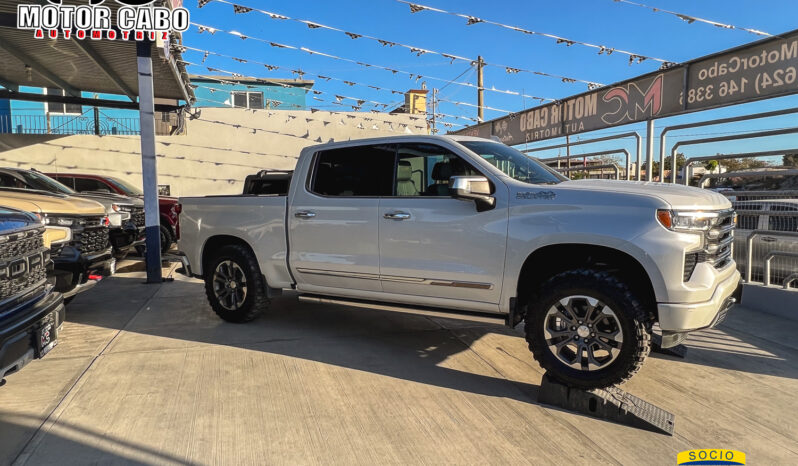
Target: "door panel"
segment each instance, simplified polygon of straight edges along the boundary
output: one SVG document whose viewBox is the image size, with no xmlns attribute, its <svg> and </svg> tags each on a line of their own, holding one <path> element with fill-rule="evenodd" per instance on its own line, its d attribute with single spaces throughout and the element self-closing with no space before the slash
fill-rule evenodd
<svg viewBox="0 0 798 466">
<path fill-rule="evenodd" d="M 325 198 L 306 194 L 289 209 L 289 219 L 291 244 L 289 260 L 300 290 L 303 284 L 341 288 L 380 291 L 379 274 L 379 252 L 377 244 L 378 231 L 377 216 L 378 200 L 374 198 Z M 308 212 L 316 215 L 310 218 L 297 217 L 296 213 Z"/>
<path fill-rule="evenodd" d="M 492 303 L 499 303 L 505 258 L 508 214 L 506 202 L 497 204 L 496 208 L 478 214 L 474 203 L 448 198 L 418 197 L 414 198 L 384 198 L 380 200 L 380 270 L 384 292 L 424 296 L 441 297 Z M 384 218 L 384 214 L 401 213 L 409 214 L 409 218 L 398 220 Z"/>
<path fill-rule="evenodd" d="M 393 146 L 377 145 L 329 150 L 316 154 L 312 166 L 310 183 L 296 188 L 288 213 L 290 248 L 289 262 L 300 290 L 315 286 L 374 291 L 382 290 L 379 280 L 378 213 L 378 196 L 390 194 L 395 150 Z"/>
<path fill-rule="evenodd" d="M 454 199 L 449 194 L 448 184 L 450 176 L 478 176 L 483 175 L 461 157 L 448 149 L 432 144 L 398 144 L 394 192 L 394 196 L 381 198 L 379 204 L 380 273 L 383 291 L 423 297 L 436 297 L 493 303 L 499 302 L 505 257 L 508 215 L 506 187 L 500 183 L 494 183 L 497 204 L 494 209 L 478 213 L 474 202 Z"/>
</svg>

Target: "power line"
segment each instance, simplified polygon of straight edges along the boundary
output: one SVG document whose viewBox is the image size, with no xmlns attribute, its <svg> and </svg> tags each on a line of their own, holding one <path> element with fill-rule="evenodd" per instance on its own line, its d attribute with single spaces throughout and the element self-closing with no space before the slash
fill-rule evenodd
<svg viewBox="0 0 798 466">
<path fill-rule="evenodd" d="M 608 56 L 614 53 L 623 54 L 629 56 L 629 64 L 635 63 L 641 63 L 646 60 L 650 60 L 660 62 L 671 66 L 672 62 L 663 59 L 618 49 L 613 47 L 605 46 L 567 38 L 552 34 L 535 31 L 528 29 L 501 23 L 471 15 L 460 13 L 452 12 L 403 0 L 393 0 L 410 6 L 411 13 L 416 13 L 422 11 L 430 11 L 449 15 L 466 19 L 468 26 L 476 24 L 483 23 L 523 33 L 529 35 L 539 36 L 555 40 L 557 44 L 564 44 L 568 47 L 575 45 L 591 48 L 598 50 L 599 55 L 605 54 Z"/>
<path fill-rule="evenodd" d="M 461 86 L 478 89 L 478 86 L 472 83 L 453 81 L 443 78 L 413 73 L 404 70 L 368 63 L 313 50 L 309 48 L 274 42 L 262 38 L 245 35 L 237 31 L 230 31 L 210 26 L 203 25 L 192 22 L 191 25 L 197 28 L 199 33 L 208 32 L 212 34 L 219 32 L 225 33 L 239 38 L 243 40 L 249 39 L 264 43 L 276 48 L 295 50 L 303 52 L 311 55 L 318 55 L 328 58 L 355 64 L 367 68 L 373 68 L 388 71 L 395 75 L 400 74 L 405 75 L 417 81 L 421 79 L 426 79 L 455 84 Z M 519 96 L 522 94 L 516 91 L 497 89 L 493 86 L 490 88 L 483 88 L 484 90 L 499 93 Z M 522 96 L 544 102 L 557 100 L 551 98 L 527 95 Z"/>
<path fill-rule="evenodd" d="M 628 0 L 611 0 L 617 3 L 622 3 L 648 9 L 655 12 L 668 14 L 676 17 L 690 24 L 695 22 L 699 22 L 725 29 L 735 29 L 761 36 L 771 37 L 772 35 L 764 31 L 727 24 L 705 19 L 668 10 L 639 3 Z"/>
<path fill-rule="evenodd" d="M 180 46 L 182 51 L 188 51 L 203 52 L 203 61 L 210 55 L 221 57 L 241 63 L 251 63 L 263 65 L 271 71 L 279 69 L 288 69 L 284 67 L 268 64 L 247 58 L 236 57 L 215 52 L 187 46 Z M 404 95 L 403 91 L 366 84 L 298 70 L 288 70 L 295 74 L 298 74 L 300 78 L 306 75 L 314 76 L 327 81 L 333 80 L 341 82 L 351 86 L 361 86 L 380 91 L 388 91 L 393 94 Z M 358 106 L 368 102 L 386 109 L 391 105 L 380 102 L 372 101 L 355 97 L 351 97 L 336 95 L 336 99 L 340 97 L 339 101 L 345 99 L 358 101 Z M 230 75 L 234 77 L 243 77 L 244 75 L 234 72 L 190 62 L 183 60 L 182 62 L 190 66 L 199 66 L 204 67 L 212 72 L 222 72 Z M 269 82 L 285 88 L 290 87 L 302 87 L 302 84 L 295 84 L 276 81 L 266 78 L 250 77 L 253 79 Z M 474 105 L 464 102 L 441 99 L 446 102 L 461 105 L 475 107 Z M 303 87 L 303 91 L 310 92 L 319 95 L 326 92 L 313 89 L 307 89 Z M 489 107 L 485 109 L 508 113 L 512 112 L 508 110 L 502 110 Z M 448 80 L 447 85 L 457 83 L 453 80 Z M 465 72 L 469 71 L 472 68 L 468 68 Z"/>
<path fill-rule="evenodd" d="M 200 3 L 201 7 L 210 2 L 217 2 L 232 5 L 235 13 L 242 14 L 255 11 L 275 20 L 286 20 L 298 22 L 306 25 L 311 29 L 325 29 L 342 33 L 353 39 L 358 39 L 362 38 L 378 42 L 384 46 L 392 47 L 397 46 L 407 49 L 418 56 L 426 54 L 438 55 L 453 61 L 465 61 L 469 63 L 475 63 L 476 59 L 405 44 L 378 38 L 373 36 L 346 31 L 342 29 L 307 20 L 293 18 L 280 14 L 223 0 L 208 0 Z M 588 85 L 592 89 L 603 85 L 600 83 L 574 78 L 541 71 L 492 63 L 484 63 L 485 65 L 503 68 L 509 74 L 522 72 L 550 78 L 558 79 L 566 83 L 573 83 L 580 82 Z"/>
</svg>

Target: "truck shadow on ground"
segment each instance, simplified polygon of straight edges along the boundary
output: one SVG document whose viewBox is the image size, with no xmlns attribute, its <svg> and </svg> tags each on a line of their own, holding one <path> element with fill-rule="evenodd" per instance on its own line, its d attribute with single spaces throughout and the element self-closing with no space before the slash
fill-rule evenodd
<svg viewBox="0 0 798 466">
<path fill-rule="evenodd" d="M 465 392 L 536 403 L 540 378 L 543 372 L 528 352 L 521 331 L 483 324 L 435 319 L 420 316 L 340 306 L 299 303 L 294 295 L 289 293 L 274 300 L 269 311 L 248 324 L 232 324 L 221 321 L 212 311 L 205 298 L 203 284 L 197 281 L 176 281 L 159 287 L 142 285 L 142 278 L 116 276 L 75 300 L 67 309 L 67 321 L 124 330 L 131 334 L 165 337 L 160 339 L 128 338 L 129 348 L 122 338 L 111 351 L 161 349 L 191 346 L 190 342 L 227 346 L 298 358 Z M 703 332 L 688 341 L 690 348 L 686 359 L 676 361 L 781 377 L 798 378 L 798 368 L 795 363 L 798 351 L 766 339 L 723 327 Z M 510 375 L 503 374 L 504 364 L 491 363 L 510 360 L 515 372 Z M 118 298 L 126 293 L 132 297 L 129 305 L 119 307 Z M 475 349 L 475 343 L 494 334 L 511 336 L 494 338 Z M 113 310 L 108 308 L 116 296 Z M 657 358 L 671 358 L 667 356 L 651 355 Z"/>
</svg>

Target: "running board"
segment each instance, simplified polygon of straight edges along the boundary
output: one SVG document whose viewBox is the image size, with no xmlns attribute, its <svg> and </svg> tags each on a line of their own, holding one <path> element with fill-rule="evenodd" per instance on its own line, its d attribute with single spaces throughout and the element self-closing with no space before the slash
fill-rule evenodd
<svg viewBox="0 0 798 466">
<path fill-rule="evenodd" d="M 444 318 L 466 320 L 484 323 L 506 325 L 507 321 L 507 315 L 484 313 L 471 311 L 449 310 L 438 308 L 379 302 L 349 298 L 333 297 L 317 295 L 298 295 L 298 301 L 325 304 L 329 304 L 364 308 L 394 312 Z"/>
</svg>

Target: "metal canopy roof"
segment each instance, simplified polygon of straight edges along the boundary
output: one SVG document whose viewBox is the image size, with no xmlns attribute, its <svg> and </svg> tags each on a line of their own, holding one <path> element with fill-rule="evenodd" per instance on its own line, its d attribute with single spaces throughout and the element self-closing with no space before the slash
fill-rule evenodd
<svg viewBox="0 0 798 466">
<path fill-rule="evenodd" d="M 19 86 L 59 88 L 64 89 L 67 95 L 80 96 L 79 91 L 125 95 L 134 102 L 138 94 L 136 44 L 135 40 L 118 40 L 64 39 L 60 33 L 58 39 L 35 39 L 33 30 L 16 30 L 17 1 L 0 0 L 0 85 L 12 90 Z M 191 103 L 195 100 L 193 90 L 189 85 L 189 77 L 183 64 L 179 62 L 181 52 L 173 44 L 168 52 L 162 47 L 153 47 L 153 75 L 155 98 L 182 100 Z M 63 0 L 64 5 L 89 5 L 87 0 Z M 105 2 L 103 5 L 115 10 L 121 6 L 116 2 Z"/>
</svg>

